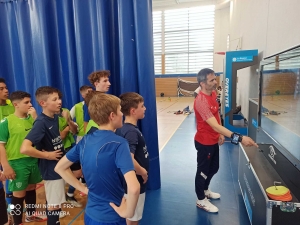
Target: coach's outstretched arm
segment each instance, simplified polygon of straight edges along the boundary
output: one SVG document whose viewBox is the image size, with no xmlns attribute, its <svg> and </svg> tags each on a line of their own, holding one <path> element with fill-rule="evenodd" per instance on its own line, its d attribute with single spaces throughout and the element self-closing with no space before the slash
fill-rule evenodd
<svg viewBox="0 0 300 225">
<path fill-rule="evenodd" d="M 233 133 L 232 131 L 231 131 L 219 124 L 215 118 L 216 117 L 212 117 L 206 120 L 206 122 L 210 125 L 212 129 L 220 134 L 225 136 L 226 137 L 231 138 Z M 248 146 L 253 146 L 258 147 L 258 146 L 251 138 L 247 136 L 243 136 L 241 142 L 243 145 Z"/>
</svg>

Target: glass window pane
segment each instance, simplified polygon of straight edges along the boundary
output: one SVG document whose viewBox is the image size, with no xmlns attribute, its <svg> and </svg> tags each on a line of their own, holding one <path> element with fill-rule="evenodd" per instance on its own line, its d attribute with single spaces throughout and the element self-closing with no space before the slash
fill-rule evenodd
<svg viewBox="0 0 300 225">
<path fill-rule="evenodd" d="M 165 54 L 165 74 L 188 73 L 195 73 L 200 69 L 205 67 L 212 68 L 213 64 L 214 36 L 215 6 L 206 6 L 204 7 L 197 7 L 181 9 L 177 9 L 153 12 L 154 50 L 155 55 L 160 57 L 155 57 L 155 73 L 161 70 L 161 54 Z"/>
</svg>

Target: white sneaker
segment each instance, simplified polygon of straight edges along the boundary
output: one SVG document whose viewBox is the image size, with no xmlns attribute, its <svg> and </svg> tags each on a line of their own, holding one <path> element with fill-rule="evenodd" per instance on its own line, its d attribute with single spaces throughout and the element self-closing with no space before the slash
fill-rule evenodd
<svg viewBox="0 0 300 225">
<path fill-rule="evenodd" d="M 81 203 L 76 200 L 74 196 L 70 197 L 71 196 L 66 195 L 66 201 L 71 204 L 73 205 L 73 207 L 79 208 L 83 206 Z"/>
<path fill-rule="evenodd" d="M 65 217 L 67 215 L 65 211 L 60 211 L 59 217 L 60 219 Z"/>
<path fill-rule="evenodd" d="M 197 200 L 196 203 L 197 207 L 198 207 L 205 210 L 205 211 L 209 212 L 214 213 L 218 212 L 218 208 L 211 203 L 206 197 L 205 199 L 201 200 Z"/>
<path fill-rule="evenodd" d="M 221 195 L 218 193 L 213 192 L 208 189 L 209 190 L 205 190 L 204 193 L 207 198 L 212 199 L 220 199 Z"/>
<path fill-rule="evenodd" d="M 43 222 L 47 221 L 47 216 L 41 214 L 40 216 L 38 212 L 36 215 L 32 216 L 25 216 L 25 220 L 26 224 L 28 222 Z"/>
</svg>

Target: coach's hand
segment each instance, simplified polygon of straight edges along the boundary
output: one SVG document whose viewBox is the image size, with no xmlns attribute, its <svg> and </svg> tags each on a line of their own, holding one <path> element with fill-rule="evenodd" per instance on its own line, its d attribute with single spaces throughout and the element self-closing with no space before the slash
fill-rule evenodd
<svg viewBox="0 0 300 225">
<path fill-rule="evenodd" d="M 243 136 L 241 143 L 246 146 L 248 147 L 253 146 L 257 147 L 258 149 L 258 146 L 251 138 L 247 136 Z"/>
<path fill-rule="evenodd" d="M 220 134 L 219 137 L 218 143 L 220 146 L 223 145 L 223 144 L 225 140 L 225 139 L 224 135 Z"/>
</svg>

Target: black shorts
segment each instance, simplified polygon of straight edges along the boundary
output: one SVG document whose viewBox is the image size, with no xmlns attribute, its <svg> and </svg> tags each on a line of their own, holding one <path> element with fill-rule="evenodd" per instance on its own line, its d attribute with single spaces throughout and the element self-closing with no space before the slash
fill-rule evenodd
<svg viewBox="0 0 300 225">
<path fill-rule="evenodd" d="M 70 168 L 72 172 L 73 171 L 76 171 L 81 169 L 81 166 L 79 162 L 76 162 L 72 164 Z"/>
<path fill-rule="evenodd" d="M 77 162 L 73 163 L 70 167 L 71 171 L 76 171 L 81 169 L 81 165 L 80 162 Z M 73 146 L 72 147 L 65 149 L 66 154 Z"/>
<path fill-rule="evenodd" d="M 8 221 L 7 210 L 5 196 L 4 188 L 2 188 L 4 187 L 0 188 L 0 216 L 1 214 L 0 219 L 0 223 L 1 225 L 7 223 Z"/>
</svg>

